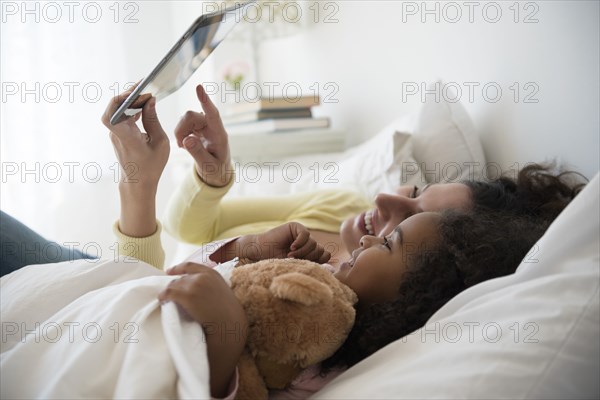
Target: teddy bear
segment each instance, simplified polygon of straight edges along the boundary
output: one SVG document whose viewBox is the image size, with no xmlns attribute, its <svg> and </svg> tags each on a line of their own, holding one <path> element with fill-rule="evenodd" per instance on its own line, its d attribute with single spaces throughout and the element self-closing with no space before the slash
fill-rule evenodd
<svg viewBox="0 0 600 400">
<path fill-rule="evenodd" d="M 311 261 L 295 259 L 270 259 L 248 264 L 239 263 L 232 272 L 230 278 L 231 288 L 244 309 L 248 320 L 247 344 L 238 365 L 239 377 L 238 399 L 267 399 L 269 389 L 284 389 L 304 368 L 322 361 L 329 357 L 342 345 L 353 325 L 355 316 L 354 305 L 357 301 L 357 296 L 350 288 L 340 282 L 324 267 Z"/>
</svg>

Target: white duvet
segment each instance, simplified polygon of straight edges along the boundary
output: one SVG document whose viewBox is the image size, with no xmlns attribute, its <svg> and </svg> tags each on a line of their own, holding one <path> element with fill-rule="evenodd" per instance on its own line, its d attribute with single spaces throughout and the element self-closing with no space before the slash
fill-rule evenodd
<svg viewBox="0 0 600 400">
<path fill-rule="evenodd" d="M 86 260 L 30 266 L 3 277 L 0 282 L 2 336 L 0 353 L 1 383 L 1 398 L 145 398 L 210 398 L 208 365 L 203 331 L 198 324 L 183 318 L 173 303 L 159 304 L 157 294 L 173 278 L 142 262 L 127 262 L 122 258 L 117 260 L 91 262 Z"/>
</svg>

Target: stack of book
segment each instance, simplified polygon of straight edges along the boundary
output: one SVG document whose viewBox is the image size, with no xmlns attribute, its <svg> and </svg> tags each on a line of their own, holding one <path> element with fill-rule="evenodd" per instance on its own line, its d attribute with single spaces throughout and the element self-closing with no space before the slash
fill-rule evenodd
<svg viewBox="0 0 600 400">
<path fill-rule="evenodd" d="M 229 135 L 265 133 L 306 129 L 320 129 L 329 127 L 329 118 L 325 117 L 313 118 L 311 107 L 321 104 L 319 96 L 303 96 L 299 99 L 273 98 L 264 98 L 257 101 L 236 104 L 230 107 L 222 118 Z"/>
</svg>

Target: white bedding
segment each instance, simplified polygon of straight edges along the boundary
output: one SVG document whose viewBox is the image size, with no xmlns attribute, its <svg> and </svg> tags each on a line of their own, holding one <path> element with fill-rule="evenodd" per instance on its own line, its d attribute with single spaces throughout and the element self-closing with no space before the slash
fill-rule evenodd
<svg viewBox="0 0 600 400">
<path fill-rule="evenodd" d="M 137 398 L 210 398 L 208 364 L 203 332 L 197 323 L 183 319 L 173 303 L 159 304 L 157 294 L 173 278 L 142 262 L 128 262 L 122 259 L 91 263 L 85 260 L 27 267 L 0 279 L 2 334 L 0 364 L 2 372 L 0 384 L 1 398 Z"/>
<path fill-rule="evenodd" d="M 425 327 L 387 346 L 338 377 L 316 395 L 317 399 L 505 399 L 600 399 L 600 301 L 599 297 L 600 273 L 600 174 L 596 176 L 558 217 L 521 263 L 515 274 L 487 281 L 466 290 L 455 297 L 430 318 Z"/>
<path fill-rule="evenodd" d="M 598 174 L 586 188 L 557 219 L 514 274 L 477 285 L 458 295 L 435 314 L 424 328 L 391 344 L 344 373 L 316 395 L 319 399 L 360 398 L 587 398 L 594 399 L 599 397 L 600 350 L 599 291 L 600 274 L 599 221 L 600 178 Z M 182 319 L 173 304 L 159 305 L 156 295 L 172 278 L 144 263 L 128 263 L 121 259 L 92 264 L 88 261 L 32 266 L 0 279 L 2 335 L 0 361 L 1 373 L 1 398 L 209 398 L 208 368 L 202 331 L 197 324 Z M 22 339 L 25 329 L 34 331 Z"/>
</svg>

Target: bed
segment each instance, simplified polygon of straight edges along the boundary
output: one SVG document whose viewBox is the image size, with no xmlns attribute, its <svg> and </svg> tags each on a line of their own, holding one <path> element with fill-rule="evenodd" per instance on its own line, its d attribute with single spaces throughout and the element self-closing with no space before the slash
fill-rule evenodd
<svg viewBox="0 0 600 400">
<path fill-rule="evenodd" d="M 527 255 L 515 274 L 482 283 L 462 292 L 438 311 L 421 329 L 393 343 L 346 371 L 315 395 L 315 399 L 368 398 L 591 398 L 600 398 L 599 289 L 600 278 L 599 225 L 600 180 L 597 174 Z M 91 269 L 85 260 L 68 271 L 53 266 L 52 281 L 64 283 L 53 287 L 41 279 L 32 280 L 39 290 L 37 298 L 18 300 L 19 287 L 1 291 L 2 308 L 11 312 L 2 314 L 1 398 L 75 398 L 90 397 L 137 398 L 205 398 L 209 396 L 206 351 L 198 325 L 181 319 L 173 305 L 159 305 L 154 294 L 171 278 L 141 262 L 128 263 L 123 259 L 102 261 Z M 399 184 L 416 184 L 490 177 L 490 169 L 470 118 L 460 103 L 426 102 L 416 114 L 399 117 L 369 141 L 342 153 L 287 159 L 306 167 L 318 159 L 336 162 L 340 169 L 335 182 L 309 179 L 293 183 L 240 182 L 230 195 L 237 196 L 261 193 L 283 193 L 327 187 L 355 186 L 369 195 L 392 190 Z M 179 245 L 170 264 L 188 256 L 193 248 Z M 73 352 L 70 334 L 81 346 Z M 142 279 L 145 284 L 132 287 L 133 279 Z M 39 266 L 32 274 L 50 273 Z M 23 331 L 36 329 L 26 340 Z M 10 277 L 2 279 L 2 286 L 8 285 Z M 27 385 L 19 384 L 27 375 Z"/>
<path fill-rule="evenodd" d="M 344 373 L 316 395 L 315 399 L 400 398 L 545 398 L 599 398 L 600 388 L 597 378 L 600 374 L 599 313 L 600 252 L 599 178 L 591 175 L 588 186 L 557 219 L 525 258 L 514 275 L 485 282 L 463 292 L 435 314 L 424 328 L 388 346 Z M 467 111 L 460 102 L 436 101 L 430 99 L 412 114 L 399 116 L 367 142 L 343 152 L 283 159 L 280 163 L 295 162 L 306 172 L 315 163 L 335 162 L 339 168 L 334 181 L 314 180 L 310 174 L 294 184 L 282 178 L 283 174 L 273 173 L 274 182 L 268 180 L 268 171 L 263 171 L 263 181 L 238 181 L 231 196 L 292 193 L 298 191 L 337 187 L 354 187 L 371 196 L 381 192 L 392 192 L 399 184 L 420 186 L 432 182 L 452 182 L 464 179 L 492 179 L 503 173 L 515 177 L 518 165 L 510 170 L 502 170 L 498 164 L 486 161 L 479 135 Z M 192 248 L 179 247 L 175 260 L 188 254 Z"/>
<path fill-rule="evenodd" d="M 600 252 L 599 178 L 596 174 L 586 188 L 558 218 L 524 259 L 515 274 L 485 282 L 469 289 L 457 296 L 434 315 L 423 328 L 381 350 L 343 374 L 316 395 L 315 399 L 368 398 L 469 398 L 473 399 L 492 398 L 598 398 L 600 394 L 598 378 L 600 374 L 599 313 Z M 485 179 L 497 177 L 500 173 L 498 165 L 486 162 L 479 136 L 466 110 L 460 103 L 428 100 L 414 114 L 400 116 L 367 143 L 350 150 L 339 156 L 339 183 L 303 181 L 310 188 L 352 185 L 371 195 L 384 191 L 393 191 L 397 183 L 422 185 L 431 182 L 450 182 L 468 178 Z M 256 190 L 256 186 L 247 183 L 239 192 Z M 517 171 L 505 171 L 509 176 Z M 287 190 L 299 190 L 297 185 Z"/>
</svg>

